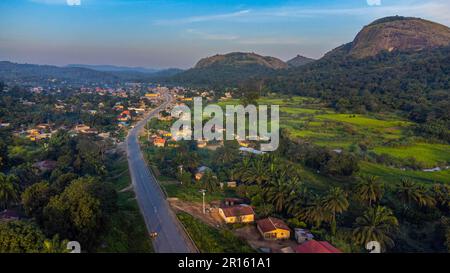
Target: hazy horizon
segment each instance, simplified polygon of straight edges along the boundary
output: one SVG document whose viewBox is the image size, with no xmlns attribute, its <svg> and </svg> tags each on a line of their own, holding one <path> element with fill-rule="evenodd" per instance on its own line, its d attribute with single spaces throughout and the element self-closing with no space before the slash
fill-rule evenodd
<svg viewBox="0 0 450 273">
<path fill-rule="evenodd" d="M 209 2 L 205 0 L 194 1 L 182 0 L 13 0 L 0 2 L 0 8 L 3 12 L 0 22 L 0 60 L 22 63 L 44 64 L 62 66 L 70 64 L 107 65 L 161 69 L 166 68 L 191 68 L 200 58 L 232 52 L 253 52 L 265 56 L 271 56 L 287 61 L 298 54 L 317 59 L 334 48 L 351 41 L 361 28 L 378 18 L 395 15 L 419 17 L 446 25 L 450 25 L 450 2 L 442 0 L 417 1 L 413 0 L 353 0 L 344 2 L 323 0 L 317 1 L 264 0 L 259 2 L 230 0 Z"/>
</svg>

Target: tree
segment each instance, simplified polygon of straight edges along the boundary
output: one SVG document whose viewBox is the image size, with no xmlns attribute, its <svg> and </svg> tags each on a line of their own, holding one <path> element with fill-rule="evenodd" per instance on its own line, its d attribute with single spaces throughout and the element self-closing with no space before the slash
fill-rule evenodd
<svg viewBox="0 0 450 273">
<path fill-rule="evenodd" d="M 436 205 L 442 209 L 445 210 L 450 210 L 450 186 L 446 184 L 435 184 L 432 191 L 435 199 L 436 201 Z"/>
<path fill-rule="evenodd" d="M 215 192 L 217 189 L 218 185 L 218 181 L 216 176 L 215 176 L 213 172 L 208 170 L 202 177 L 201 180 L 205 188 L 208 192 Z"/>
<path fill-rule="evenodd" d="M 379 206 L 373 207 L 375 208 L 370 208 L 365 212 L 363 216 L 357 218 L 355 224 L 355 228 L 353 231 L 353 237 L 356 242 L 364 246 L 371 241 L 375 241 L 379 242 L 383 250 L 384 249 L 395 246 L 392 237 L 399 225 L 398 221 L 391 210 L 385 207 Z"/>
<path fill-rule="evenodd" d="M 10 205 L 19 200 L 19 191 L 17 183 L 17 178 L 14 176 L 10 175 L 6 175 L 2 173 L 0 173 L 0 207 L 2 208 L 6 208 Z"/>
<path fill-rule="evenodd" d="M 432 207 L 436 204 L 435 200 L 423 186 L 418 185 L 407 178 L 403 178 L 401 184 L 398 189 L 397 193 L 400 199 L 406 207 L 414 203 L 422 207 Z"/>
<path fill-rule="evenodd" d="M 245 171 L 242 176 L 242 181 L 248 183 L 248 184 L 255 183 L 260 186 L 264 185 L 266 182 L 270 180 L 269 170 L 263 159 L 262 158 L 260 159 L 255 161 L 251 164 L 250 168 Z"/>
<path fill-rule="evenodd" d="M 49 203 L 44 209 L 44 227 L 49 234 L 59 234 L 63 237 L 79 241 L 85 249 L 89 249 L 96 245 L 98 241 L 98 236 L 105 226 L 106 220 L 109 215 L 108 211 L 113 205 L 103 203 L 107 201 L 107 196 L 103 197 L 97 190 L 101 185 L 93 178 L 88 177 L 78 179 L 74 181 L 60 194 L 51 198 Z"/>
<path fill-rule="evenodd" d="M 347 194 L 339 187 L 335 187 L 330 189 L 326 196 L 323 197 L 322 202 L 323 207 L 326 212 L 330 214 L 331 231 L 333 235 L 336 233 L 336 214 L 341 213 L 347 210 L 349 205 L 347 198 Z"/>
<path fill-rule="evenodd" d="M 322 222 L 327 220 L 331 218 L 331 216 L 329 212 L 325 210 L 323 206 L 321 201 L 318 199 L 316 199 L 309 204 L 305 207 L 300 209 L 296 216 L 301 220 L 315 225 L 316 228 L 319 228 Z"/>
<path fill-rule="evenodd" d="M 42 183 L 37 183 L 27 188 L 22 194 L 22 203 L 26 214 L 30 217 L 34 217 L 39 224 L 42 220 L 43 209 L 49 201 L 51 197 L 51 192 L 50 187 L 48 182 L 40 182 Z"/>
<path fill-rule="evenodd" d="M 383 184 L 379 182 L 379 178 L 375 176 L 362 176 L 359 183 L 356 185 L 355 190 L 356 198 L 364 203 L 368 204 L 370 207 L 374 203 L 379 201 L 383 197 L 384 189 Z"/>
<path fill-rule="evenodd" d="M 295 199 L 300 191 L 300 180 L 296 177 L 289 179 L 285 176 L 278 176 L 273 182 L 269 184 L 268 189 L 266 192 L 267 199 L 275 206 L 276 211 L 281 212 L 286 209 L 288 204 Z"/>
<path fill-rule="evenodd" d="M 10 221 L 12 222 L 0 223 L 0 253 L 37 253 L 43 251 L 45 237 L 43 233 L 35 226 L 29 223 L 22 221 Z"/>
</svg>

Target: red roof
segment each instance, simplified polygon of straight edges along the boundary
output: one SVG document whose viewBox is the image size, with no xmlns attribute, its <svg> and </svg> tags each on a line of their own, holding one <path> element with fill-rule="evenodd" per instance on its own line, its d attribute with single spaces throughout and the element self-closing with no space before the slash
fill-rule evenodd
<svg viewBox="0 0 450 273">
<path fill-rule="evenodd" d="M 238 206 L 222 207 L 220 208 L 223 212 L 226 217 L 235 217 L 247 215 L 254 215 L 254 211 L 253 211 L 252 207 L 243 205 L 236 205 Z"/>
<path fill-rule="evenodd" d="M 261 231 L 262 232 L 264 233 L 274 231 L 277 229 L 282 229 L 290 231 L 289 227 L 281 220 L 277 218 L 270 217 L 260 220 L 257 221 L 257 225 Z"/>
<path fill-rule="evenodd" d="M 321 241 L 311 240 L 299 245 L 294 249 L 296 253 L 342 253 L 342 251 L 336 248 L 329 243 L 325 241 Z"/>
<path fill-rule="evenodd" d="M 154 143 L 163 143 L 163 144 L 167 141 L 165 139 L 161 138 L 156 138 L 155 140 L 154 138 Z"/>
</svg>

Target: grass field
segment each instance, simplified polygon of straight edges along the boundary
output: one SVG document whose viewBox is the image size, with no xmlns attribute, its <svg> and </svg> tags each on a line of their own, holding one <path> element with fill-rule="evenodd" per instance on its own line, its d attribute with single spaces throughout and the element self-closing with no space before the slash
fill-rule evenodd
<svg viewBox="0 0 450 273">
<path fill-rule="evenodd" d="M 383 181 L 391 183 L 399 183 L 401 180 L 401 178 L 408 178 L 417 182 L 422 182 L 429 185 L 436 182 L 446 183 L 450 183 L 450 169 L 445 170 L 438 172 L 429 172 L 406 170 L 401 170 L 396 168 L 392 168 L 377 164 L 362 161 L 360 164 L 360 172 L 363 173 L 368 174 L 380 177 Z"/>
<path fill-rule="evenodd" d="M 450 146 L 441 144 L 416 143 L 412 145 L 407 146 L 393 147 L 375 147 L 374 151 L 380 154 L 384 153 L 389 154 L 395 157 L 404 158 L 413 157 L 422 162 L 425 163 L 427 167 L 432 167 L 437 165 L 440 163 L 445 165 L 447 161 L 450 162 Z"/>
<path fill-rule="evenodd" d="M 142 253 L 153 252 L 153 247 L 148 235 L 148 232 L 136 201 L 134 193 L 132 190 L 125 190 L 131 183 L 131 179 L 129 175 L 127 161 L 123 158 L 113 163 L 112 168 L 111 177 L 108 179 L 113 185 L 118 192 L 118 212 L 111 217 L 108 232 L 103 239 L 105 243 L 97 252 L 118 253 L 123 253 L 127 252 L 136 253 Z"/>
<path fill-rule="evenodd" d="M 189 234 L 193 239 L 196 245 L 202 253 L 250 253 L 255 252 L 245 241 L 238 238 L 229 230 L 221 229 L 217 229 L 207 225 L 187 213 L 178 213 L 177 216 L 187 230 Z"/>
</svg>

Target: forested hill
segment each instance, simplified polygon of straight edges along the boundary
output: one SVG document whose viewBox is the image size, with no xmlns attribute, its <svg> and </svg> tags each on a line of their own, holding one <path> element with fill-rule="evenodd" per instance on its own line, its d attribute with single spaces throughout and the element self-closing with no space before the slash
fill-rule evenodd
<svg viewBox="0 0 450 273">
<path fill-rule="evenodd" d="M 60 67 L 48 65 L 20 64 L 4 61 L 0 62 L 0 81 L 9 82 L 14 82 L 18 81 L 23 82 L 32 82 L 55 81 L 69 81 L 73 83 L 105 82 L 118 82 L 119 77 L 110 73 L 92 70 L 91 69 L 75 67 Z"/>
<path fill-rule="evenodd" d="M 422 41 L 421 48 L 398 47 L 391 50 L 380 50 L 378 53 L 363 57 L 367 52 L 379 47 L 364 46 L 361 41 L 370 39 L 361 34 L 366 31 L 367 26 L 358 34 L 357 47 L 354 42 L 343 45 L 325 55 L 322 59 L 304 66 L 287 70 L 266 79 L 266 85 L 270 90 L 323 98 L 339 111 L 372 111 L 397 110 L 405 111 L 412 120 L 422 123 L 428 122 L 438 124 L 439 130 L 448 136 L 448 128 L 450 128 L 450 46 L 441 46 L 431 41 L 425 40 L 430 36 L 426 33 L 419 37 L 414 36 L 417 41 Z M 423 22 L 417 18 L 389 17 L 374 23 L 378 27 L 398 19 L 403 24 L 407 22 L 412 29 L 417 21 L 421 27 Z M 393 41 L 389 39 L 380 43 L 384 45 L 389 42 L 400 43 L 397 38 L 401 36 L 397 31 L 395 35 L 390 33 L 396 37 Z M 427 30 L 436 34 L 437 29 L 431 28 Z M 443 33 L 440 37 L 445 37 L 447 29 Z M 440 24 L 438 29 L 443 29 Z M 446 40 L 442 38 L 440 42 Z"/>
<path fill-rule="evenodd" d="M 218 87 L 233 87 L 246 80 L 256 77 L 260 77 L 267 76 L 278 70 L 283 70 L 288 68 L 288 64 L 276 58 L 267 56 L 263 56 L 253 53 L 247 53 L 235 52 L 230 54 L 212 56 L 200 60 L 193 68 L 178 74 L 167 80 L 170 82 L 188 85 Z"/>
</svg>

